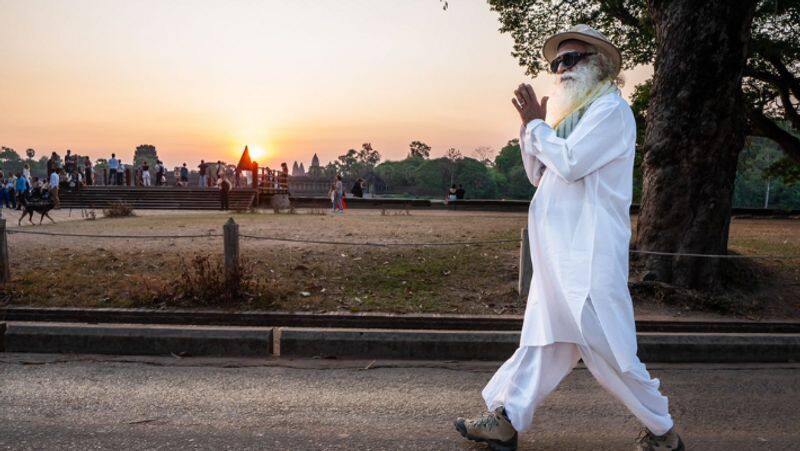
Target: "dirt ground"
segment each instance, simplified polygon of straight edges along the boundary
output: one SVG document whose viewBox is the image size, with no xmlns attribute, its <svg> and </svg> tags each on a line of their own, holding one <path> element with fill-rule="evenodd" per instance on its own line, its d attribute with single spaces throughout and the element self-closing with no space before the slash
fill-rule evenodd
<svg viewBox="0 0 800 451">
<path fill-rule="evenodd" d="M 519 243 L 443 246 L 389 247 L 293 243 L 242 237 L 240 242 L 245 290 L 240 299 L 223 301 L 225 289 L 221 279 L 222 238 L 218 236 L 178 239 L 95 238 L 8 234 L 12 279 L 1 291 L 2 302 L 18 305 L 157 308 L 190 307 L 296 311 L 360 311 L 522 314 L 525 305 L 516 294 L 519 254 Z M 521 213 L 507 213 L 352 210 L 340 217 L 315 210 L 299 210 L 294 214 L 155 211 L 137 211 L 135 217 L 110 219 L 98 211 L 96 220 L 85 219 L 79 210 L 55 212 L 56 224 L 17 226 L 18 213 L 4 210 L 9 229 L 51 233 L 114 235 L 198 235 L 221 234 L 224 222 L 232 215 L 243 235 L 304 240 L 385 243 L 431 243 L 518 239 L 528 217 Z M 697 293 L 641 282 L 641 271 L 633 259 L 630 283 L 639 318 L 712 318 L 733 316 L 766 319 L 800 318 L 800 260 L 749 260 L 736 265 L 730 288 L 718 293 Z M 800 219 L 733 219 L 729 248 L 744 255 L 800 255 Z"/>
</svg>

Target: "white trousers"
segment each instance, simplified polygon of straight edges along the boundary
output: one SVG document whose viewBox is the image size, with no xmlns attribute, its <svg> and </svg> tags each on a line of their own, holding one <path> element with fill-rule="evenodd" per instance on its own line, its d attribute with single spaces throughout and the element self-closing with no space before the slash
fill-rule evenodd
<svg viewBox="0 0 800 451">
<path fill-rule="evenodd" d="M 151 186 L 151 177 L 149 171 L 145 171 L 142 175 L 143 179 L 143 186 Z"/>
<path fill-rule="evenodd" d="M 597 381 L 618 399 L 654 434 L 663 435 L 673 427 L 673 421 L 668 410 L 668 399 L 659 392 L 660 381 L 650 376 L 644 365 L 637 359 L 633 368 L 625 373 L 620 370 L 602 330 L 591 300 L 587 299 L 582 315 L 582 329 L 586 345 L 559 342 L 544 346 L 521 346 L 497 371 L 482 392 L 483 397 L 489 411 L 503 405 L 512 424 L 517 431 L 524 431 L 531 425 L 536 409 L 581 359 Z"/>
</svg>

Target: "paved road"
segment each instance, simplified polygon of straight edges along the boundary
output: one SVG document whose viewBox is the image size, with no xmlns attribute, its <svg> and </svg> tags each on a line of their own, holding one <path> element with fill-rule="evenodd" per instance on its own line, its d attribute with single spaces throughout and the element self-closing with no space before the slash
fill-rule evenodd
<svg viewBox="0 0 800 451">
<path fill-rule="evenodd" d="M 453 417 L 481 410 L 480 390 L 498 364 L 430 362 L 368 362 L 313 360 L 238 360 L 35 355 L 29 354 L 0 354 L 0 449 L 158 449 L 405 450 L 471 450 L 483 448 L 462 441 L 450 424 Z M 782 365 L 653 365 L 650 370 L 661 379 L 690 450 L 800 450 L 800 364 Z M 638 422 L 596 384 L 586 370 L 578 368 L 540 410 L 533 430 L 521 437 L 521 450 L 628 450 L 639 428 Z"/>
</svg>

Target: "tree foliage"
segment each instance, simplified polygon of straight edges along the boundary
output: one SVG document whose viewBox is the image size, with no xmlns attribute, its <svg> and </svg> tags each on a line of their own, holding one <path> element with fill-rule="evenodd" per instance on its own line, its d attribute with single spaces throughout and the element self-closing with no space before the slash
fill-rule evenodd
<svg viewBox="0 0 800 451">
<path fill-rule="evenodd" d="M 371 143 L 363 143 L 359 150 L 353 149 L 349 149 L 345 154 L 341 155 L 334 161 L 328 164 L 325 169 L 325 175 L 331 177 L 340 174 L 345 180 L 354 180 L 360 177 L 365 178 L 369 178 L 375 167 L 379 163 L 381 158 L 380 154 L 377 150 L 373 149 Z"/>
<path fill-rule="evenodd" d="M 751 134 L 772 139 L 782 148 L 788 160 L 778 166 L 800 171 L 800 138 L 778 125 L 779 121 L 787 121 L 793 130 L 800 130 L 800 5 L 800 0 L 761 0 L 757 8 L 751 29 L 751 41 L 742 87 L 747 103 L 747 112 Z M 515 43 L 512 53 L 533 77 L 546 68 L 540 52 L 544 42 L 551 35 L 577 23 L 587 23 L 598 29 L 612 40 L 621 50 L 624 68 L 631 68 L 637 65 L 652 63 L 655 55 L 655 30 L 645 0 L 571 0 L 555 2 L 547 0 L 489 0 L 490 8 L 499 14 L 501 32 L 510 34 Z"/>
<path fill-rule="evenodd" d="M 429 158 L 430 154 L 431 147 L 423 142 L 419 141 L 412 141 L 409 146 L 409 152 L 408 156 L 411 158 L 420 158 L 425 159 Z"/>
</svg>

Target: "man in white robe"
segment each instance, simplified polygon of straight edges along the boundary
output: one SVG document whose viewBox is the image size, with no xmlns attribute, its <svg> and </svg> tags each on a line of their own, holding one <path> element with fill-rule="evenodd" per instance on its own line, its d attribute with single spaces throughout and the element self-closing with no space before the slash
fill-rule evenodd
<svg viewBox="0 0 800 451">
<path fill-rule="evenodd" d="M 622 65 L 619 51 L 605 36 L 584 24 L 548 38 L 542 51 L 557 79 L 552 102 L 546 96 L 539 101 L 530 85 L 520 85 L 512 102 L 522 118 L 521 139 L 522 158 L 528 178 L 537 188 L 529 210 L 529 236 L 534 273 L 526 309 L 520 347 L 482 390 L 488 411 L 476 419 L 457 418 L 455 426 L 465 438 L 486 443 L 494 450 L 516 450 L 517 433 L 530 427 L 536 409 L 581 359 L 599 383 L 617 397 L 646 427 L 636 441 L 636 450 L 684 450 L 669 413 L 667 398 L 659 393 L 660 380 L 651 378 L 638 356 L 632 303 L 628 289 L 628 249 L 631 232 L 629 212 L 632 195 L 632 175 L 635 151 L 636 125 L 630 108 L 621 97 L 615 81 Z"/>
</svg>

